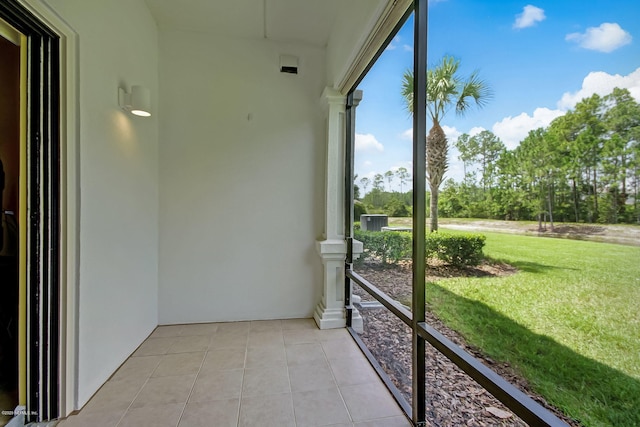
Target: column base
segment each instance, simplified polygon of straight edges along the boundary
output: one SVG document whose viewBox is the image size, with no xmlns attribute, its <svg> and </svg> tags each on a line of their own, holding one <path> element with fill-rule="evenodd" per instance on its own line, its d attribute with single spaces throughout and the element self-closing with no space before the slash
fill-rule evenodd
<svg viewBox="0 0 640 427">
<path fill-rule="evenodd" d="M 321 330 L 327 329 L 346 328 L 345 308 L 327 308 L 321 301 L 317 306 L 314 315 L 314 319 L 317 325 Z"/>
</svg>

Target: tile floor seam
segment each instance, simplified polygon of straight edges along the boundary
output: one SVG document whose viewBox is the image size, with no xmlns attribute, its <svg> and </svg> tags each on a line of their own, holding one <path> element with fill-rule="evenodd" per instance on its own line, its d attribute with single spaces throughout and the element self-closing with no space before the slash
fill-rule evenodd
<svg viewBox="0 0 640 427">
<path fill-rule="evenodd" d="M 114 427 L 118 427 L 121 423 L 126 414 L 132 406 L 134 402 L 139 395 L 143 388 L 145 387 L 152 375 L 160 364 L 160 358 L 155 367 L 151 372 L 142 385 L 138 391 L 132 399 L 128 406 L 122 414 Z M 113 378 L 126 362 L 130 360 L 133 356 L 133 353 L 112 375 L 100 388 L 91 398 L 89 402 L 96 396 L 102 387 L 108 383 L 114 381 Z M 150 337 L 147 337 L 146 341 Z"/>
<path fill-rule="evenodd" d="M 184 415 L 186 408 L 186 407 L 189 402 L 199 376 L 202 369 L 203 364 L 206 359 L 208 351 L 208 350 L 209 349 L 205 350 L 204 355 L 197 372 L 195 376 L 194 381 L 191 387 L 183 408 L 181 413 L 176 424 L 176 427 L 178 427 Z"/>
<path fill-rule="evenodd" d="M 140 394 L 142 390 L 147 384 L 151 376 L 147 377 L 143 384 L 135 395 L 132 399 L 128 406 L 125 410 L 120 417 L 120 418 L 114 427 L 118 427 L 122 422 L 124 418 L 129 411 L 132 407 L 133 403 L 137 398 Z M 159 363 L 158 361 L 158 365 L 159 367 Z"/>
<path fill-rule="evenodd" d="M 246 376 L 246 367 L 248 355 L 248 335 L 247 340 L 245 344 L 245 348 L 244 349 L 245 353 L 243 365 L 243 371 L 242 380 L 240 388 L 240 394 L 238 407 L 237 412 L 237 416 L 236 427 L 240 427 L 240 416 L 242 411 L 243 401 L 243 395 L 244 387 Z"/>
<path fill-rule="evenodd" d="M 353 425 L 354 422 L 353 417 L 349 408 L 345 400 L 340 387 L 337 380 L 332 367 L 331 362 L 323 346 L 321 344 L 321 348 L 329 366 L 329 370 L 337 389 L 343 404 L 349 416 L 350 421 Z M 356 345 L 355 340 L 354 340 L 353 344 Z M 368 359 L 367 362 L 368 364 Z"/>
<path fill-rule="evenodd" d="M 293 390 L 291 382 L 291 375 L 289 370 L 290 368 L 288 361 L 286 349 L 286 345 L 287 344 L 283 344 L 284 349 L 285 357 L 285 361 L 287 370 L 287 374 L 289 386 L 289 391 L 291 395 L 292 408 L 293 412 L 293 420 L 296 427 L 298 426 L 297 418 L 296 416 L 295 405 L 293 397 Z M 283 334 L 283 343 L 284 343 L 284 332 Z"/>
</svg>

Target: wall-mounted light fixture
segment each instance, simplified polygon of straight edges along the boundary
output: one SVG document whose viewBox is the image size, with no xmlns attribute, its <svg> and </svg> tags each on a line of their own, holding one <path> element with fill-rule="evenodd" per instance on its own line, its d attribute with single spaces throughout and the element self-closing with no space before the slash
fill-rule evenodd
<svg viewBox="0 0 640 427">
<path fill-rule="evenodd" d="M 147 117 L 151 116 L 151 99 L 150 90 L 145 87 L 137 85 L 131 86 L 131 92 L 127 93 L 125 89 L 119 87 L 119 104 L 122 109 L 138 116 Z"/>
</svg>

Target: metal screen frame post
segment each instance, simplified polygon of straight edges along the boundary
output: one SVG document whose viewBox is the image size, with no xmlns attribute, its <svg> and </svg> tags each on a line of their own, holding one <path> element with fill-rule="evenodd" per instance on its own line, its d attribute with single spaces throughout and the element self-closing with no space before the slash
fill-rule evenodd
<svg viewBox="0 0 640 427">
<path fill-rule="evenodd" d="M 414 0 L 414 61 L 413 72 L 414 78 L 413 99 L 413 245 L 412 264 L 413 268 L 412 311 L 412 389 L 413 393 L 412 406 L 412 423 L 417 426 L 425 425 L 426 415 L 426 381 L 425 340 L 418 333 L 419 324 L 425 321 L 425 275 L 426 263 L 425 259 L 426 205 L 426 132 L 427 46 L 427 32 L 428 0 Z"/>
<path fill-rule="evenodd" d="M 353 251 L 354 193 L 353 189 L 354 173 L 355 141 L 355 128 L 356 108 L 359 104 L 362 98 L 362 90 L 351 90 L 347 96 L 346 103 L 345 126 L 346 133 L 345 148 L 345 180 L 344 185 L 345 209 L 344 231 L 346 243 L 347 251 L 345 263 L 345 272 L 352 270 L 353 264 Z M 350 279 L 345 273 L 345 294 L 344 298 L 346 313 L 346 327 L 352 327 L 353 311 L 353 307 L 351 301 L 352 288 Z"/>
<path fill-rule="evenodd" d="M 353 104 L 354 96 L 354 90 L 347 95 L 346 105 L 345 124 L 346 133 L 345 148 L 345 164 L 344 201 L 345 199 L 344 212 L 345 216 L 344 223 L 344 232 L 346 243 L 347 252 L 345 262 L 345 272 L 352 270 L 353 256 L 353 225 L 354 215 L 353 211 L 354 195 L 353 187 L 354 171 L 354 152 L 355 130 L 355 108 Z M 351 298 L 352 291 L 350 278 L 345 273 L 344 280 L 344 298 L 346 314 L 346 327 L 352 327 L 353 309 Z"/>
</svg>

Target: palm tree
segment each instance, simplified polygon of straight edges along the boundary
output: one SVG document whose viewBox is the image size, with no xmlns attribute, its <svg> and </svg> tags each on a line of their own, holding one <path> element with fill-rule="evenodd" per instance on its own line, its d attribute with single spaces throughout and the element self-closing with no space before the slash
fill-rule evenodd
<svg viewBox="0 0 640 427">
<path fill-rule="evenodd" d="M 427 137 L 427 174 L 430 190 L 430 231 L 438 231 L 438 199 L 439 189 L 447 168 L 448 141 L 441 126 L 441 121 L 453 105 L 457 114 L 462 115 L 471 108 L 472 102 L 480 108 L 488 101 L 492 94 L 487 84 L 479 78 L 477 71 L 472 72 L 468 78 L 464 79 L 458 75 L 460 61 L 450 56 L 444 56 L 439 64 L 427 70 L 427 112 L 432 122 L 432 126 Z M 406 71 L 403 77 L 402 94 L 405 99 L 408 110 L 413 114 L 413 95 L 414 77 L 412 71 Z"/>
</svg>

